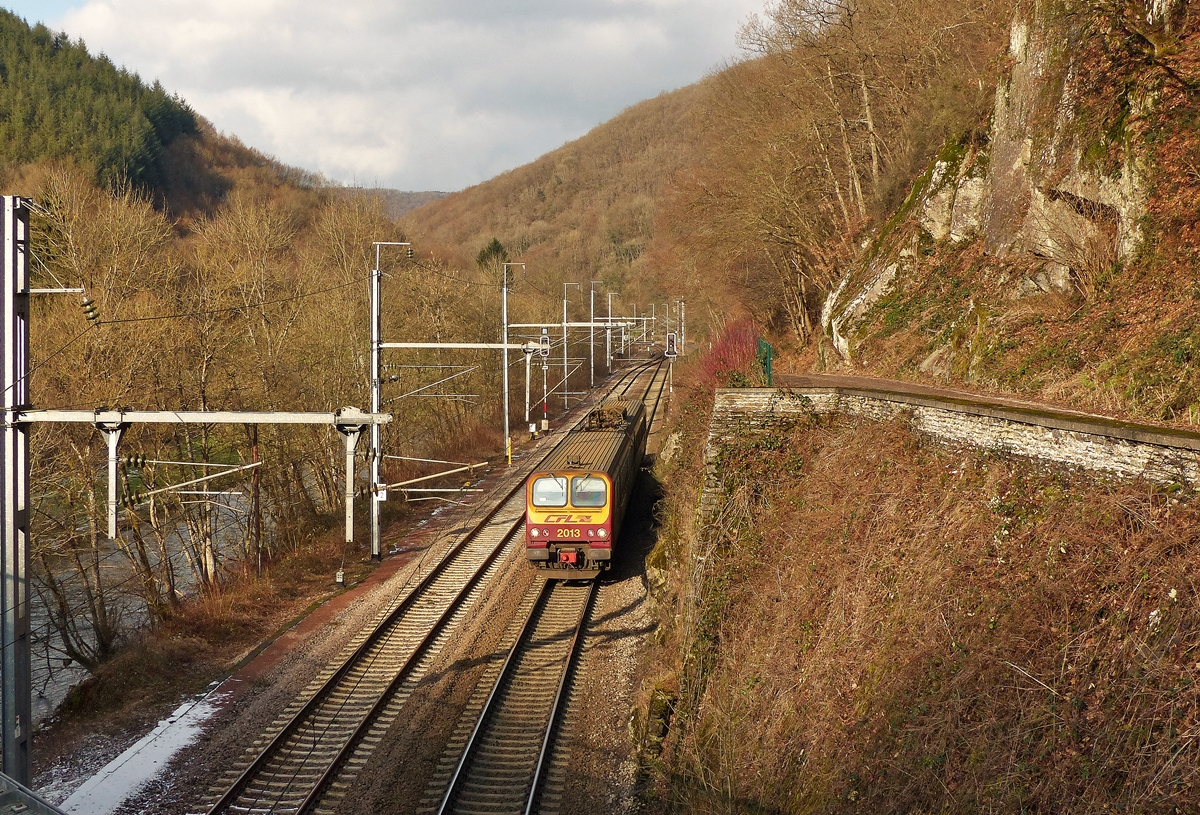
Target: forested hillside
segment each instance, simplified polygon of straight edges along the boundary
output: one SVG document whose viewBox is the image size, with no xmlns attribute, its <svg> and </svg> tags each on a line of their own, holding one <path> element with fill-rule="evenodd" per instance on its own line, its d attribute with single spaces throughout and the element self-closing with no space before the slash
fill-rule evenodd
<svg viewBox="0 0 1200 815">
<path fill-rule="evenodd" d="M 52 32 L 43 25 L 31 27 L 13 13 L 0 9 L 0 159 L 10 167 L 44 160 L 69 159 L 89 171 L 97 182 L 108 185 L 129 181 L 146 189 L 160 189 L 167 180 L 166 150 L 180 135 L 197 133 L 197 116 L 182 100 L 172 96 L 157 83 L 148 88 L 138 77 L 116 67 L 106 58 L 91 55 L 82 42 L 74 42 L 64 34 Z"/>
<path fill-rule="evenodd" d="M 584 137 L 524 167 L 415 211 L 404 220 L 412 234 L 463 260 L 497 237 L 516 259 L 530 260 L 529 272 L 550 284 L 594 278 L 625 292 L 631 304 L 670 294 L 687 298 L 698 320 L 716 324 L 748 314 L 777 337 L 811 341 L 823 299 L 858 251 L 859 243 L 905 196 L 910 185 L 947 140 L 971 129 L 990 105 L 1011 4 L 992 0 L 931 6 L 915 2 L 868 3 L 779 3 L 742 32 L 748 59 L 720 70 L 696 85 L 639 104 Z"/>
<path fill-rule="evenodd" d="M 134 74 L 114 66 L 105 56 L 91 54 L 84 43 L 40 25 L 31 26 L 10 12 L 0 9 L 0 177 L 10 189 L 37 190 L 39 172 L 49 166 L 74 166 L 99 187 L 119 192 L 128 187 L 147 197 L 170 217 L 176 230 L 185 232 L 196 219 L 212 215 L 235 189 L 251 190 L 253 195 L 289 196 L 288 190 L 342 189 L 315 173 L 288 166 L 214 130 L 211 124 L 156 82 L 150 86 Z M 382 197 L 395 215 L 441 194 L 345 189 L 346 194 Z"/>
<path fill-rule="evenodd" d="M 714 332 L 714 347 L 694 354 L 676 403 L 677 457 L 655 468 L 666 484 L 659 544 L 650 561 L 660 626 L 642 714 L 643 768 L 663 812 L 1131 812 L 1180 813 L 1200 808 L 1197 485 L 1191 477 L 1126 480 L 1004 453 L 935 443 L 902 414 L 890 422 L 814 414 L 772 431 L 713 440 L 708 425 L 715 387 L 753 380 L 753 330 Z M 1189 426 L 1200 421 L 1196 241 L 1200 37 L 1192 5 L 1168 0 L 942 5 L 784 0 L 745 34 L 766 55 L 709 80 L 723 105 L 700 136 L 734 172 L 706 162 L 677 184 L 676 216 L 662 222 L 676 261 L 728 253 L 723 278 L 738 263 L 758 289 L 757 326 L 791 338 L 782 366 L 913 379 Z"/>
<path fill-rule="evenodd" d="M 1200 315 L 1196 302 L 1196 203 L 1200 198 L 1195 122 L 1200 112 L 1200 42 L 1193 5 L 1181 2 L 1048 4 L 1019 10 L 1013 23 L 1002 81 L 988 116 L 946 144 L 914 184 L 906 202 L 842 272 L 824 310 L 822 355 L 813 354 L 801 364 L 872 370 L 881 374 L 1033 396 L 1075 407 L 1184 425 L 1200 422 L 1200 379 L 1197 375 Z"/>
<path fill-rule="evenodd" d="M 497 239 L 510 259 L 527 262 L 526 275 L 515 289 L 514 307 L 542 311 L 541 316 L 553 317 L 562 282 L 578 282 L 588 289 L 590 280 L 602 281 L 606 290 L 623 293 L 622 311 L 681 293 L 647 255 L 653 244 L 660 208 L 672 178 L 695 160 L 692 118 L 704 91 L 692 86 L 638 104 L 581 138 L 526 165 L 407 214 L 404 227 L 414 238 L 448 260 L 469 269 L 478 253 Z"/>
<path fill-rule="evenodd" d="M 405 239 L 386 207 L 406 204 L 407 194 L 336 187 L 314 174 L 291 168 L 219 134 L 181 100 L 90 53 L 83 44 L 0 11 L 0 177 L 6 192 L 32 201 L 30 274 L 34 288 L 83 287 L 84 296 L 36 296 L 32 303 L 30 396 L 35 407 L 325 411 L 369 406 L 367 290 L 374 242 Z M 146 426 L 129 428 L 121 450 L 140 457 L 121 468 L 121 529 L 115 544 L 105 536 L 105 443 L 90 425 L 35 426 L 30 441 L 35 517 L 31 550 L 36 588 L 50 615 L 33 636 L 98 677 L 79 697 L 94 703 L 108 692 L 121 705 L 130 659 L 166 660 L 172 675 L 188 676 L 183 665 L 253 643 L 313 592 L 325 592 L 337 567 L 359 568 L 363 552 L 345 548 L 340 533 L 323 534 L 342 516 L 344 445 L 332 428 Z M 486 354 L 455 359 L 465 371 L 456 384 L 487 399 L 403 398 L 428 382 L 420 369 L 390 375 L 383 398 L 405 418 L 383 431 L 388 452 L 426 458 L 489 457 L 503 450 L 497 413 L 498 359 Z M 499 288 L 490 282 L 463 283 L 437 257 L 384 253 L 385 332 L 396 339 L 498 340 Z M 170 492 L 143 499 L 141 493 L 211 473 L 210 464 L 247 462 L 260 459 L 256 504 L 221 520 L 209 502 Z M 422 473 L 420 466 L 391 460 L 384 465 L 385 478 Z M 205 606 L 205 599 L 241 593 L 254 600 Z M 403 521 L 407 510 L 396 500 L 387 506 L 387 522 Z M 251 489 L 243 475 L 212 486 Z M 93 300 L 97 319 L 89 323 L 80 303 Z"/>
</svg>

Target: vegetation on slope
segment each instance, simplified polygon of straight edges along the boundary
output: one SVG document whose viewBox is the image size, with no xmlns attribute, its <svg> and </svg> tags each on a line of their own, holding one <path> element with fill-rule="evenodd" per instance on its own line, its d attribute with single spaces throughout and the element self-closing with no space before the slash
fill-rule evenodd
<svg viewBox="0 0 1200 815">
<path fill-rule="evenodd" d="M 659 465 L 667 486 L 660 543 L 649 563 L 661 609 L 654 673 L 639 721 L 647 783 L 661 811 L 738 812 L 1180 812 L 1198 809 L 1196 728 L 1200 717 L 1194 485 L 1116 483 L 1031 462 L 936 446 L 899 424 L 815 418 L 726 445 L 716 459 L 718 491 L 703 517 L 698 504 L 713 376 L 694 373 L 692 387 L 677 385 L 678 458 Z M 854 184 L 870 177 L 865 160 L 820 192 L 812 180 L 826 170 L 816 128 L 812 161 L 796 164 L 782 132 L 750 127 L 780 159 L 731 154 L 749 181 L 723 204 L 706 183 L 676 198 L 724 220 L 724 235 L 827 236 L 806 259 L 763 266 L 791 273 L 810 261 L 816 303 L 836 280 L 847 278 L 852 296 L 894 262 L 896 281 L 852 329 L 854 369 L 1032 395 L 1156 419 L 1192 423 L 1200 419 L 1195 266 L 1197 37 L 1187 3 L 1156 4 L 1157 18 L 1138 2 L 1036 4 L 1037 24 L 1059 33 L 1050 52 L 1035 52 L 1043 97 L 1021 99 L 1032 111 L 1030 132 L 1037 192 L 1049 198 L 1075 162 L 1115 188 L 1132 161 L 1148 183 L 1141 249 L 1119 261 L 1117 247 L 1085 242 L 1065 262 L 1069 287 L 1047 284 L 1048 258 L 986 240 L 934 240 L 917 209 L 934 182 L 933 158 L 981 176 L 988 170 L 990 123 L 965 115 L 941 143 L 917 138 L 912 164 L 896 163 L 894 191 L 860 199 Z M 728 71 L 729 109 L 750 116 L 753 98 Z M 787 9 L 806 32 L 807 3 L 777 6 L 773 22 L 789 35 Z M 813 368 L 829 362 L 813 342 L 791 364 Z M 804 337 L 802 289 L 789 314 L 795 334 Z M 794 36 L 776 64 L 800 59 Z M 775 232 L 784 212 L 803 229 Z M 1104 221 L 1104 209 L 1082 203 L 1081 213 Z M 1000 197 L 993 204 L 1020 209 L 1021 201 Z M 869 14 L 869 3 L 836 7 Z M 740 68 L 766 72 L 770 59 Z M 923 91 L 937 95 L 937 73 Z"/>
<path fill-rule="evenodd" d="M 774 333 L 810 340 L 820 306 L 842 267 L 854 257 L 859 236 L 887 215 L 947 137 L 971 127 L 989 103 L 1010 6 L 1006 0 L 934 5 L 911 2 L 812 3 L 790 0 L 772 5 L 766 19 L 747 28 L 743 44 L 756 58 L 724 68 L 696 85 L 638 104 L 584 137 L 524 167 L 415 211 L 405 221 L 409 231 L 455 263 L 463 265 L 493 238 L 501 240 L 514 260 L 527 260 L 531 282 L 549 297 L 564 282 L 602 281 L 608 290 L 620 290 L 629 307 L 681 296 L 693 305 L 695 335 L 748 315 Z"/>
<path fill-rule="evenodd" d="M 1144 189 L 1145 208 L 1137 224 L 1138 248 L 1120 252 L 1114 207 L 1078 200 L 1074 206 L 1093 223 L 1091 238 L 1063 232 L 1050 235 L 1059 251 L 1008 251 L 984 235 L 934 240 L 915 211 L 900 213 L 892 220 L 891 234 L 872 248 L 887 263 L 908 252 L 890 292 L 854 327 L 854 365 L 884 376 L 947 382 L 979 389 L 1029 395 L 1075 407 L 1188 426 L 1200 421 L 1200 379 L 1196 367 L 1198 334 L 1195 211 L 1200 192 L 1195 125 L 1200 112 L 1195 88 L 1200 76 L 1200 39 L 1187 4 L 1166 4 L 1170 12 L 1148 24 L 1139 2 L 1055 5 L 1037 20 L 1051 42 L 1071 42 L 1073 47 L 1042 54 L 1040 97 L 1026 100 L 1037 109 L 1028 134 L 1034 155 L 1045 159 L 1032 168 L 1046 196 L 1059 195 L 1055 186 L 1068 173 L 1086 174 L 1095 188 L 1124 189 L 1131 207 Z M 973 131 L 949 141 L 944 154 L 983 175 L 990 160 L 989 123 L 981 121 Z M 878 270 L 869 254 L 861 264 L 868 275 Z M 1046 278 L 1056 267 L 1063 277 L 1057 282 Z M 818 364 L 813 354 L 800 364 Z"/>
<path fill-rule="evenodd" d="M 114 196 L 71 169 L 54 168 L 26 173 L 37 206 L 32 226 L 34 286 L 82 285 L 99 310 L 99 325 L 90 327 L 72 297 L 37 298 L 34 305 L 32 400 L 36 406 L 91 409 L 108 404 L 150 409 L 334 411 L 347 405 L 368 406 L 368 271 L 374 263 L 371 241 L 403 239 L 375 198 L 337 195 L 282 184 L 235 190 L 212 216 L 195 222 L 186 238 L 142 195 L 127 187 Z M 217 592 L 236 575 L 308 548 L 313 531 L 336 519 L 343 499 L 344 442 L 331 428 L 137 425 L 124 434 L 123 449 L 156 460 L 197 464 L 128 464 L 122 491 L 136 503 L 125 510 L 116 550 L 102 535 L 105 443 L 89 425 L 36 426 L 31 440 L 33 489 L 37 496 L 34 554 L 65 654 L 91 669 L 108 659 L 131 629 L 129 618 L 161 623 L 179 614 L 193 594 Z M 484 314 L 498 313 L 499 292 L 462 287 L 434 261 L 400 256 L 386 259 L 384 329 L 389 337 L 492 340 Z M 389 453 L 449 459 L 475 447 L 498 451 L 494 399 L 485 407 L 410 398 L 395 405 L 405 418 L 383 431 Z M 261 483 L 265 535 L 260 546 L 244 516 L 232 528 L 186 496 L 168 492 L 143 502 L 136 494 L 205 475 L 204 463 L 246 463 L 255 449 L 263 465 Z M 398 368 L 384 389 L 391 403 L 438 374 Z M 479 356 L 480 370 L 463 382 L 495 393 L 499 373 L 494 358 Z M 389 460 L 384 475 L 396 481 L 413 467 Z"/>
<path fill-rule="evenodd" d="M 1004 0 L 941 4 L 863 0 L 829 3 L 786 0 L 769 6 L 767 16 L 744 31 L 744 44 L 761 57 L 731 67 L 708 80 L 696 134 L 698 159 L 677 179 L 676 192 L 664 213 L 657 263 L 662 268 L 695 269 L 688 277 L 689 298 L 705 302 L 705 289 L 717 281 L 738 287 L 740 306 L 763 326 L 805 344 L 812 339 L 821 305 L 845 266 L 854 259 L 861 236 L 883 221 L 902 200 L 910 181 L 936 153 L 947 136 L 971 127 L 989 103 L 1011 4 Z"/>
<path fill-rule="evenodd" d="M 804 420 L 764 435 L 737 439 L 719 451 L 722 483 L 703 522 L 695 517 L 709 390 L 676 388 L 683 397 L 680 450 L 692 453 L 666 465 L 668 488 L 662 539 L 653 559 L 661 577 L 660 644 L 651 736 L 663 736 L 662 719 L 670 716 L 665 742 L 647 739 L 646 767 L 661 811 L 768 812 L 1188 811 L 1197 807 L 1200 617 L 1195 579 L 1197 510 L 1190 492 L 1163 492 L 1142 484 L 1116 484 L 1027 462 L 940 447 L 917 437 L 903 424 L 837 419 Z"/>
<path fill-rule="evenodd" d="M 452 263 L 465 268 L 492 240 L 498 240 L 512 260 L 527 262 L 526 277 L 517 283 L 513 308 L 541 311 L 540 317 L 554 318 L 564 282 L 578 282 L 587 290 L 593 280 L 602 282 L 605 290 L 621 293 L 620 314 L 679 293 L 646 254 L 654 238 L 659 204 L 672 175 L 693 159 L 689 120 L 701 91 L 694 87 L 665 94 L 634 106 L 587 135 L 531 163 L 409 213 L 403 221 L 410 234 Z"/>
</svg>

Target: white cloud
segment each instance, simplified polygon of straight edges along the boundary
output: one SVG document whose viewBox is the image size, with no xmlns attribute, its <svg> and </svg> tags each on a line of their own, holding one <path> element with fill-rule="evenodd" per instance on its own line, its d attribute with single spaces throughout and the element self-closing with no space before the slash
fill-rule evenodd
<svg viewBox="0 0 1200 815">
<path fill-rule="evenodd" d="M 735 36 L 740 23 L 763 6 L 760 0 L 575 0 L 339 0 L 82 0 L 49 23 L 149 80 L 159 79 L 223 131 L 286 162 L 345 181 L 412 189 L 455 189 L 478 182 L 557 147 L 640 100 L 693 82 L 736 53 Z"/>
</svg>

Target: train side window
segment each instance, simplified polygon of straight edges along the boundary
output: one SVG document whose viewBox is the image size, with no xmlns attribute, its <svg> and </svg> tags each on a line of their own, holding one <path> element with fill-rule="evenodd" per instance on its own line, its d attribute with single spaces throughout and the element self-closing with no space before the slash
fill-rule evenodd
<svg viewBox="0 0 1200 815">
<path fill-rule="evenodd" d="M 545 476 L 534 480 L 531 487 L 531 501 L 534 507 L 562 507 L 567 505 L 567 477 Z"/>
<path fill-rule="evenodd" d="M 607 489 L 605 481 L 601 478 L 590 476 L 572 478 L 572 505 L 578 507 L 603 507 L 607 501 Z"/>
</svg>

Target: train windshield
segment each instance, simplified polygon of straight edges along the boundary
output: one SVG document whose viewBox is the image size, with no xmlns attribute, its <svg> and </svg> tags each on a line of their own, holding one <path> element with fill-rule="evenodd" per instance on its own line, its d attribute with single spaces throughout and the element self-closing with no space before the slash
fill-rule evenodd
<svg viewBox="0 0 1200 815">
<path fill-rule="evenodd" d="M 572 478 L 572 490 L 571 503 L 577 507 L 603 507 L 607 501 L 607 488 L 604 479 L 592 476 L 585 476 Z"/>
<path fill-rule="evenodd" d="M 567 505 L 567 478 L 550 475 L 536 478 L 531 485 L 531 501 L 534 507 L 562 507 Z"/>
</svg>

